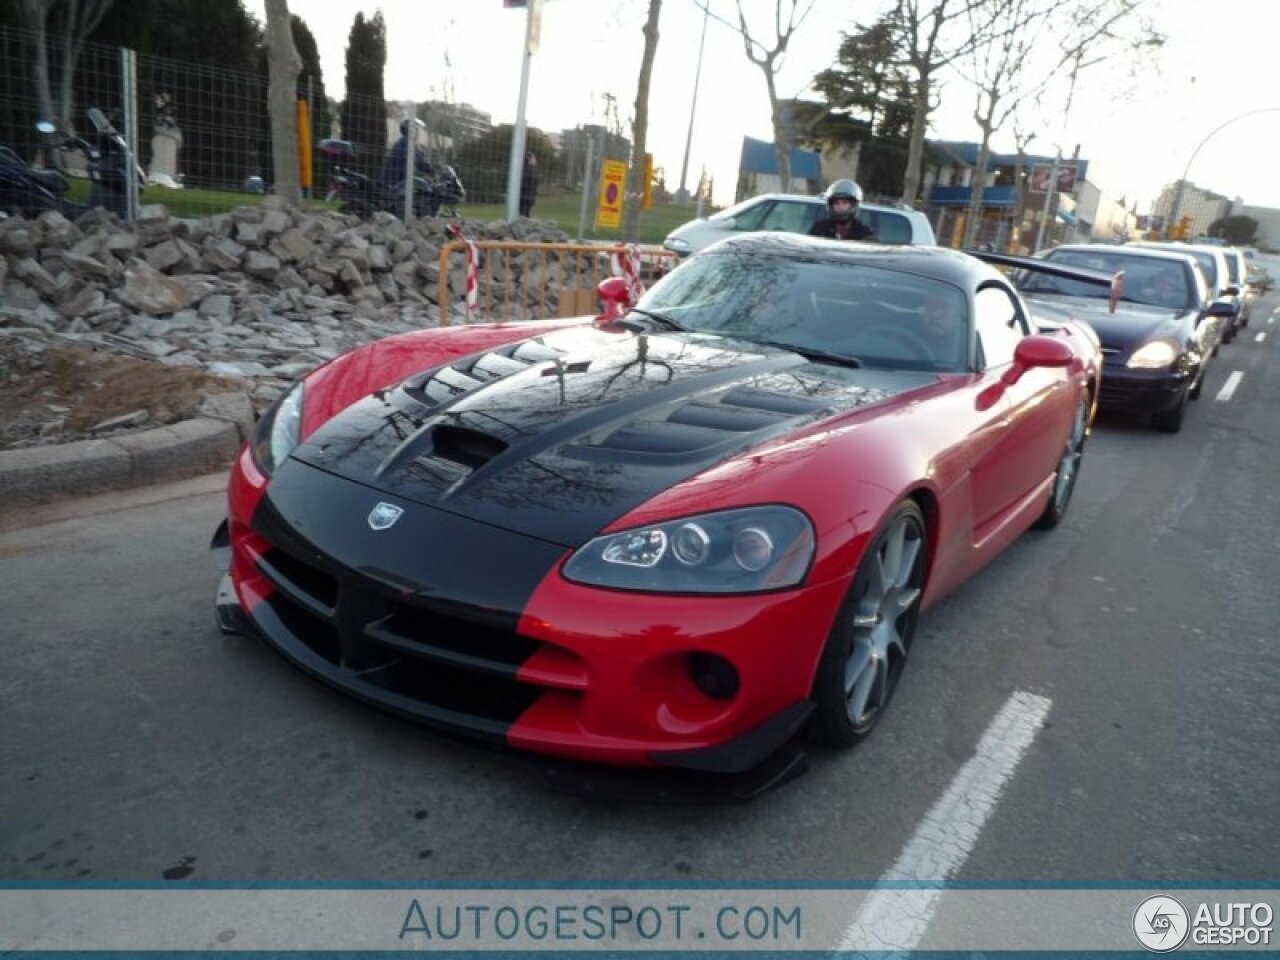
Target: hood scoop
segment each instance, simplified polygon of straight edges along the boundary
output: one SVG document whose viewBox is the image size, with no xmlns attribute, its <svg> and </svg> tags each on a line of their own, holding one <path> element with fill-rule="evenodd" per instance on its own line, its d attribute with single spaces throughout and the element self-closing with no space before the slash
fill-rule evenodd
<svg viewBox="0 0 1280 960">
<path fill-rule="evenodd" d="M 504 452 L 509 445 L 501 439 L 482 432 L 455 425 L 438 424 L 430 432 L 431 448 L 422 455 L 458 464 L 472 470 L 478 469 Z"/>
</svg>

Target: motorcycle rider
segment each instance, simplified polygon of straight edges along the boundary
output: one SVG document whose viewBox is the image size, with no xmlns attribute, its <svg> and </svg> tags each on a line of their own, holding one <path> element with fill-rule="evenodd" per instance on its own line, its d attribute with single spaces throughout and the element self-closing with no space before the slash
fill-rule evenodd
<svg viewBox="0 0 1280 960">
<path fill-rule="evenodd" d="M 815 222 L 809 231 L 809 235 L 839 239 L 860 240 L 872 239 L 875 235 L 870 228 L 856 219 L 857 207 L 861 203 L 863 194 L 861 189 L 853 180 L 841 179 L 832 183 L 824 194 L 829 215 Z"/>
<path fill-rule="evenodd" d="M 410 132 L 412 129 L 412 146 L 414 150 L 414 165 L 415 173 L 430 176 L 434 174 L 434 169 L 427 159 L 426 153 L 417 143 L 417 131 L 426 127 L 420 119 L 406 119 L 399 124 L 400 137 L 388 152 L 382 171 L 382 180 L 387 189 L 393 193 L 399 193 L 403 191 L 405 177 L 406 151 L 410 149 Z"/>
</svg>

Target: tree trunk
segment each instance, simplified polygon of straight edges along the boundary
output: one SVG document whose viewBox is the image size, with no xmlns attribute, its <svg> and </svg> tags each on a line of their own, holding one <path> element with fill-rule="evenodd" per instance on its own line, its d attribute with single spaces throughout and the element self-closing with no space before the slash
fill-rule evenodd
<svg viewBox="0 0 1280 960">
<path fill-rule="evenodd" d="M 916 207 L 920 188 L 924 141 L 930 112 L 931 75 L 927 67 L 919 70 L 916 83 L 914 109 L 904 182 L 902 201 Z"/>
<path fill-rule="evenodd" d="M 643 31 L 645 43 L 638 83 L 633 130 L 633 147 L 628 180 L 627 201 L 624 206 L 623 235 L 626 242 L 633 243 L 638 240 L 640 195 L 643 187 L 642 183 L 646 143 L 649 92 L 652 69 L 659 37 L 658 26 L 661 0 L 650 0 L 648 18 Z"/>
<path fill-rule="evenodd" d="M 974 171 L 963 243 L 963 247 L 973 247 L 977 241 L 978 231 L 982 219 L 983 197 L 987 175 L 987 169 L 991 153 L 990 142 L 992 131 L 992 123 L 988 117 L 978 121 L 983 134 Z"/>
<path fill-rule="evenodd" d="M 37 119 L 54 120 L 58 119 L 53 102 L 49 77 L 49 63 L 47 43 L 47 4 L 38 0 L 26 0 L 25 7 L 27 25 L 35 34 L 34 80 L 39 114 Z"/>
<path fill-rule="evenodd" d="M 1021 247 L 1026 246 L 1023 235 L 1023 226 L 1026 213 L 1026 191 L 1024 170 L 1026 163 L 1026 149 L 1019 143 L 1016 160 L 1015 179 L 1015 204 L 1013 222 L 1013 226 L 1016 233 L 1016 244 L 1011 245 L 1010 252 L 1017 254 L 1021 252 Z"/>
<path fill-rule="evenodd" d="M 787 193 L 791 190 L 790 146 L 788 134 L 788 127 L 780 113 L 772 61 L 770 60 L 761 65 L 765 75 L 771 110 L 771 116 L 773 127 L 775 153 L 781 192 Z"/>
<path fill-rule="evenodd" d="M 287 0 L 266 0 L 266 40 L 269 62 L 269 79 L 268 102 L 272 134 L 275 192 L 291 204 L 300 204 L 301 196 L 297 136 L 296 105 L 297 79 L 302 67 L 301 59 L 294 46 Z"/>
</svg>

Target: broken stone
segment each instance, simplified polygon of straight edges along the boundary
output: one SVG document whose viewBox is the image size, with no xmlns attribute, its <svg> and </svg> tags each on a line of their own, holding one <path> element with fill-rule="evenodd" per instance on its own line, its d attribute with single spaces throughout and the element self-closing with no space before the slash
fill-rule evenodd
<svg viewBox="0 0 1280 960">
<path fill-rule="evenodd" d="M 157 270 L 165 272 L 170 270 L 183 260 L 183 253 L 180 249 L 176 240 L 170 239 L 144 251 L 144 256 L 148 264 Z"/>
<path fill-rule="evenodd" d="M 213 294 L 204 298 L 199 305 L 199 312 L 202 316 L 220 319 L 229 319 L 232 315 L 232 296 L 225 294 Z"/>
<path fill-rule="evenodd" d="M 97 313 L 102 310 L 105 304 L 105 295 L 101 289 L 91 286 L 85 286 L 76 294 L 59 304 L 57 308 L 58 312 L 67 319 L 81 318 Z"/>
<path fill-rule="evenodd" d="M 238 269 L 246 252 L 244 246 L 229 238 L 218 238 L 206 241 L 204 248 L 205 260 L 217 270 L 229 271 Z"/>
<path fill-rule="evenodd" d="M 280 271 L 281 263 L 274 255 L 256 250 L 250 250 L 246 257 L 244 266 L 245 272 L 250 276 L 265 281 L 270 281 L 275 279 Z"/>
<path fill-rule="evenodd" d="M 150 415 L 146 409 L 137 410 L 99 422 L 89 429 L 89 433 L 100 433 L 116 429 L 136 427 L 148 422 Z"/>
<path fill-rule="evenodd" d="M 130 260 L 125 272 L 126 284 L 120 295 L 125 303 L 152 316 L 156 316 L 173 313 L 189 306 L 193 299 L 190 291 L 181 283 L 165 276 L 143 261 L 136 259 Z"/>
</svg>

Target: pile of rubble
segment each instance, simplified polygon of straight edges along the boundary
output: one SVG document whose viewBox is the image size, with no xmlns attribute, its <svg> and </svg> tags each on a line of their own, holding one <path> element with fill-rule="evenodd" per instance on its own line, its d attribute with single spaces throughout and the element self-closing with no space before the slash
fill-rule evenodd
<svg viewBox="0 0 1280 960">
<path fill-rule="evenodd" d="M 0 389 L 47 366 L 44 357 L 76 345 L 115 356 L 122 355 L 189 371 L 241 390 L 260 411 L 301 373 L 364 342 L 439 323 L 441 284 L 448 284 L 451 322 L 462 320 L 465 265 L 460 256 L 442 278 L 438 260 L 447 221 L 426 218 L 406 225 L 385 212 L 366 220 L 327 211 L 299 211 L 270 196 L 261 203 L 197 221 L 171 217 L 162 205 L 143 206 L 135 231 L 101 208 L 73 222 L 53 211 L 32 220 L 0 220 Z M 463 221 L 461 228 L 471 239 L 564 242 L 569 238 L 552 223 L 521 219 L 512 223 Z M 79 439 L 82 431 L 58 426 L 57 409 L 31 436 L 0 436 L 0 447 Z M 151 417 L 132 416 L 131 427 L 172 421 L 152 411 Z"/>
</svg>

